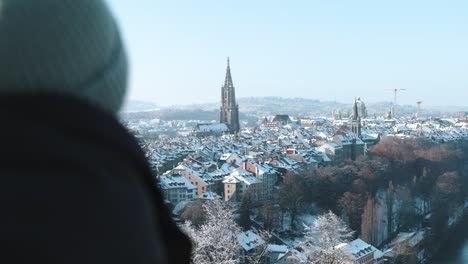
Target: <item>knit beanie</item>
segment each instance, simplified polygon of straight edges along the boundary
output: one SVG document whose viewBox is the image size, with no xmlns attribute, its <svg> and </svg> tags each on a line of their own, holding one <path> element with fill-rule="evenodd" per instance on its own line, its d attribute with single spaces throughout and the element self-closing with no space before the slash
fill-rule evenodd
<svg viewBox="0 0 468 264">
<path fill-rule="evenodd" d="M 124 100 L 127 83 L 127 60 L 117 25 L 106 4 L 100 0 L 0 0 L 0 96 L 12 94 L 48 94 L 52 93 L 80 98 L 106 111 L 114 113 L 118 112 Z"/>
</svg>

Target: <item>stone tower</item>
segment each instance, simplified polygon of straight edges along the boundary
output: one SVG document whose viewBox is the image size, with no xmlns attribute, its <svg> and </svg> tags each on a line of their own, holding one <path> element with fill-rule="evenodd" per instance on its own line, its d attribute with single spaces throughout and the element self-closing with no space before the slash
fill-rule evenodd
<svg viewBox="0 0 468 264">
<path fill-rule="evenodd" d="M 358 103 L 356 99 L 355 100 L 353 106 L 352 112 L 351 127 L 352 132 L 359 137 L 361 137 L 361 118 L 359 114 Z"/>
<path fill-rule="evenodd" d="M 230 62 L 228 57 L 227 64 L 225 80 L 224 84 L 221 89 L 221 93 L 222 97 L 221 99 L 220 118 L 220 123 L 225 123 L 229 128 L 231 133 L 235 133 L 239 132 L 240 128 L 239 117 L 238 105 L 236 101 L 235 94 L 235 89 L 232 80 L 230 68 Z"/>
</svg>

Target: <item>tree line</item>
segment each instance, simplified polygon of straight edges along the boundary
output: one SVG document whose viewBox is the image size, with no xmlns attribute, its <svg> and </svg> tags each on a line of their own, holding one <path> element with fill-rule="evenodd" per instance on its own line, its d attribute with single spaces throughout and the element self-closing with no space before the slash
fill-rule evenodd
<svg viewBox="0 0 468 264">
<path fill-rule="evenodd" d="M 447 228 L 450 215 L 462 206 L 468 192 L 467 161 L 468 150 L 466 142 L 455 142 L 448 144 L 436 144 L 419 139 L 405 139 L 389 136 L 384 138 L 372 148 L 367 156 L 363 156 L 354 161 L 348 160 L 337 166 L 323 166 L 314 171 L 304 171 L 299 173 L 286 175 L 280 189 L 279 204 L 282 211 L 290 214 L 291 227 L 297 226 L 294 222 L 298 213 L 313 204 L 322 209 L 330 210 L 342 216 L 353 230 L 367 242 L 377 245 L 387 242 L 399 232 L 411 230 L 425 225 L 432 227 L 432 236 L 435 242 L 442 237 Z M 377 218 L 383 215 L 386 219 L 385 227 Z"/>
</svg>

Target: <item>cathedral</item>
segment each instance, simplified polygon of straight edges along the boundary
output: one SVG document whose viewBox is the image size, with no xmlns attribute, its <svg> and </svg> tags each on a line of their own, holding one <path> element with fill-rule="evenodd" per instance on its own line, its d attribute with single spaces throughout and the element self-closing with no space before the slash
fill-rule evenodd
<svg viewBox="0 0 468 264">
<path fill-rule="evenodd" d="M 358 100 L 355 99 L 353 106 L 352 112 L 351 123 L 351 129 L 354 134 L 360 138 L 361 136 L 361 121 L 362 106 L 360 109 L 358 101 Z M 359 102 L 363 102 L 360 100 L 359 98 Z M 362 103 L 361 106 L 363 105 Z M 364 110 L 365 112 L 365 107 Z M 360 110 L 361 109 L 361 111 L 358 110 Z"/>
<path fill-rule="evenodd" d="M 232 80 L 230 68 L 230 62 L 228 57 L 227 64 L 225 80 L 224 84 L 221 88 L 221 93 L 222 97 L 220 111 L 220 123 L 223 123 L 227 125 L 231 133 L 236 133 L 240 131 L 239 114 L 238 105 L 236 101 L 235 94 L 235 89 Z"/>
</svg>

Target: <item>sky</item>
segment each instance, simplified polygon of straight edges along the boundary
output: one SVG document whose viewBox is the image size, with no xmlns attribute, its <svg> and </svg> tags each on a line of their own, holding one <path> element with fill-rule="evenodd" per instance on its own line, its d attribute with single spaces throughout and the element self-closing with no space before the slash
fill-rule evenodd
<svg viewBox="0 0 468 264">
<path fill-rule="evenodd" d="M 237 97 L 264 96 L 299 97 L 348 103 L 360 96 L 365 102 L 393 101 L 393 89 L 407 89 L 398 93 L 398 103 L 416 105 L 417 100 L 429 105 L 447 105 L 468 106 L 468 1 L 398 0 L 387 1 L 365 0 L 194 0 L 179 1 L 141 0 L 136 1 L 118 0 L 108 0 L 120 24 L 129 54 L 131 69 L 128 99 L 150 101 L 163 106 L 212 102 L 220 101 L 220 88 L 224 80 L 227 57 L 230 57 L 232 74 Z"/>
</svg>

